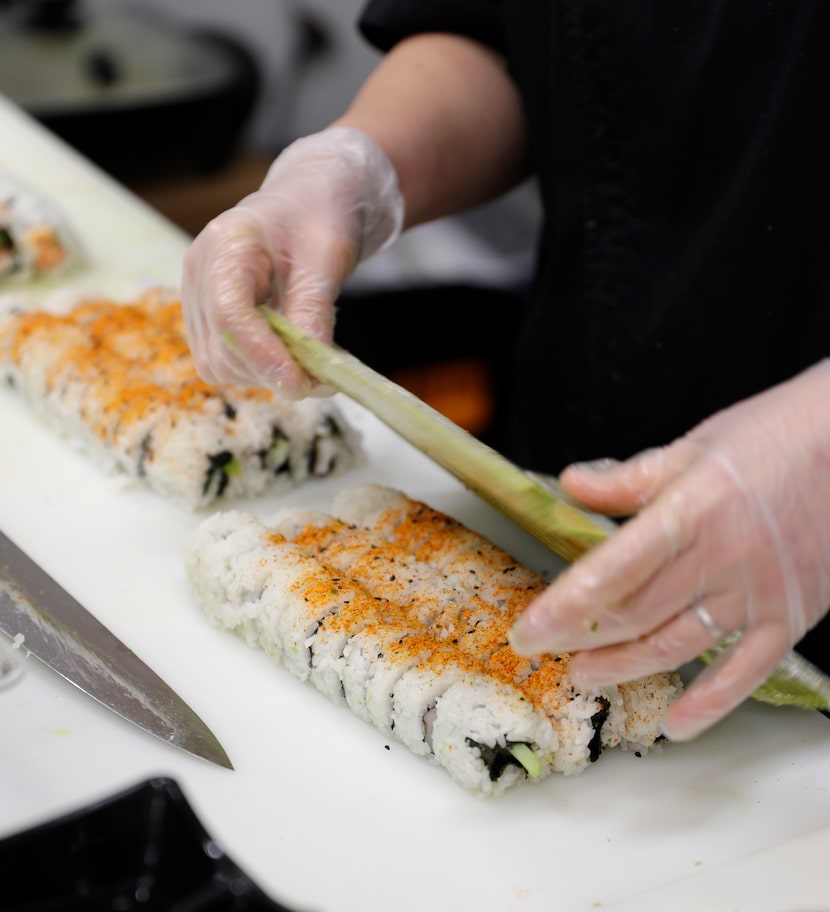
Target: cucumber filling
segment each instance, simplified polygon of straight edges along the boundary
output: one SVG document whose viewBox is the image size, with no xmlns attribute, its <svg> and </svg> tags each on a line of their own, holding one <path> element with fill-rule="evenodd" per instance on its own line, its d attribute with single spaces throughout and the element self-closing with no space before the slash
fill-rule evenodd
<svg viewBox="0 0 830 912">
<path fill-rule="evenodd" d="M 508 766 L 513 765 L 522 768 L 530 778 L 538 778 L 541 773 L 541 761 L 526 742 L 506 742 L 504 746 L 499 745 L 493 746 L 484 745 L 470 738 L 466 738 L 466 743 L 470 746 L 478 749 L 482 760 L 487 768 L 491 781 L 497 781 Z"/>
<path fill-rule="evenodd" d="M 207 494 L 215 477 L 217 480 L 217 497 L 222 496 L 228 484 L 230 477 L 241 473 L 242 467 L 230 451 L 223 451 L 216 454 L 208 456 L 208 465 L 203 486 L 203 495 Z"/>
</svg>

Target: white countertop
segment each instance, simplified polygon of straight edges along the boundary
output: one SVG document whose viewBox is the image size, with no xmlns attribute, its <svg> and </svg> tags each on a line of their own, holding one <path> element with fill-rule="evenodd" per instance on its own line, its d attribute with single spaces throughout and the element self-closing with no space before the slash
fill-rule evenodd
<svg viewBox="0 0 830 912">
<path fill-rule="evenodd" d="M 227 633 L 211 627 L 197 609 L 184 576 L 181 550 L 202 516 L 187 514 L 152 494 L 104 475 L 34 419 L 10 391 L 0 392 L 0 527 L 158 672 L 208 723 L 234 761 L 233 773 L 200 761 L 145 734 L 103 708 L 30 658 L 20 682 L 0 692 L 0 838 L 160 774 L 176 779 L 212 837 L 267 893 L 294 909 L 332 912 L 476 908 L 477 912 L 712 910 L 747 912 L 815 912 L 830 907 L 830 818 L 830 721 L 816 713 L 747 704 L 710 732 L 689 745 L 670 745 L 644 758 L 612 750 L 581 776 L 519 787 L 494 803 L 468 797 L 447 775 L 383 736 Z M 187 238 L 10 106 L 0 100 L 0 164 L 62 202 L 87 247 L 91 266 L 67 278 L 72 289 L 126 294 L 144 281 L 176 285 Z M 460 518 L 541 571 L 559 566 L 553 556 L 359 408 L 345 400 L 343 406 L 363 432 L 371 462 L 348 475 L 308 485 L 278 502 L 325 509 L 340 486 L 370 480 L 395 486 Z M 274 511 L 275 499 L 241 505 L 261 515 Z"/>
</svg>

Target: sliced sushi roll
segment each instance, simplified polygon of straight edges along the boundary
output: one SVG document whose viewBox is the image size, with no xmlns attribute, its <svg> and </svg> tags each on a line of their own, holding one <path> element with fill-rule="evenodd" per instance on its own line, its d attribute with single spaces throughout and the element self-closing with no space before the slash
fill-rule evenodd
<svg viewBox="0 0 830 912">
<path fill-rule="evenodd" d="M 383 599 L 373 597 L 367 593 L 361 593 L 342 606 L 337 613 L 328 615 L 313 634 L 308 638 L 307 643 L 311 658 L 310 682 L 336 703 L 348 703 L 345 682 L 346 650 L 350 642 L 368 626 L 377 625 L 390 629 L 409 629 L 408 619 L 405 612 Z"/>
<path fill-rule="evenodd" d="M 435 646 L 428 657 L 406 669 L 397 680 L 391 693 L 391 727 L 396 737 L 400 740 L 416 755 L 433 756 L 432 729 L 436 713 L 435 707 L 440 696 L 454 684 L 463 680 L 472 680 L 480 669 L 474 660 L 447 646 Z M 412 652 L 418 649 L 420 643 L 406 639 L 402 643 L 403 650 Z"/>
<path fill-rule="evenodd" d="M 518 657 L 506 641 L 515 601 L 511 598 L 498 608 L 448 582 L 443 575 L 394 543 L 320 512 L 282 511 L 268 523 L 234 511 L 216 514 L 199 526 L 188 555 L 188 574 L 209 618 L 269 653 L 288 670 L 416 754 L 442 766 L 458 782 L 476 794 L 494 796 L 525 780 L 540 781 L 554 772 L 569 775 L 581 773 L 607 749 L 619 746 L 641 749 L 658 741 L 659 720 L 682 689 L 677 675 L 659 675 L 597 693 L 579 694 L 568 675 L 570 656 Z"/>
<path fill-rule="evenodd" d="M 510 618 L 505 611 L 494 611 L 492 606 L 454 584 L 432 566 L 421 561 L 395 544 L 378 538 L 371 532 L 348 525 L 321 512 L 285 509 L 268 521 L 274 528 L 336 570 L 350 576 L 370 593 L 401 606 L 418 624 L 428 626 L 431 634 L 439 641 L 450 643 L 485 662 L 491 654 L 505 649 Z M 514 655 L 510 676 L 515 679 L 521 664 L 529 675 L 531 662 Z"/>
<path fill-rule="evenodd" d="M 386 599 L 404 608 L 416 622 L 429 627 L 429 633 L 439 641 L 456 647 L 465 654 L 475 656 L 487 670 L 512 683 L 517 683 L 532 673 L 534 667 L 532 659 L 518 656 L 507 644 L 507 632 L 513 620 L 505 599 L 497 611 L 476 594 L 459 587 L 430 565 L 418 560 L 395 544 L 380 540 L 370 531 L 356 528 L 319 512 L 285 509 L 268 522 L 295 543 L 304 543 L 311 552 L 342 573 L 347 573 L 372 594 Z"/>
<path fill-rule="evenodd" d="M 509 600 L 517 611 L 546 586 L 546 579 L 522 565 L 512 556 L 479 534 L 467 528 L 453 518 L 396 490 L 377 485 L 367 484 L 343 490 L 334 498 L 331 511 L 344 521 L 370 530 L 377 535 L 384 537 L 441 572 L 452 584 L 472 593 L 498 607 L 504 607 Z"/>
<path fill-rule="evenodd" d="M 83 260 L 82 246 L 66 215 L 54 201 L 31 185 L 7 173 L 0 173 L 0 284 L 11 281 L 26 281 L 58 273 Z"/>
<path fill-rule="evenodd" d="M 309 676 L 313 658 L 312 641 L 319 627 L 331 616 L 348 608 L 353 613 L 359 612 L 369 620 L 376 619 L 385 608 L 349 580 L 342 580 L 289 544 L 254 517 L 234 510 L 215 514 L 199 526 L 188 554 L 188 574 L 209 617 L 217 624 L 237 632 L 251 645 L 258 646 L 302 680 Z"/>
<path fill-rule="evenodd" d="M 372 530 L 384 538 L 389 538 L 394 530 L 404 520 L 409 504 L 409 498 L 402 492 L 392 488 L 372 483 L 366 483 L 346 488 L 337 493 L 332 500 L 331 513 L 345 523 Z"/>
<path fill-rule="evenodd" d="M 332 575 L 329 570 L 304 554 L 288 542 L 274 545 L 279 554 L 281 566 L 280 572 L 271 576 L 268 587 L 270 596 L 279 613 L 279 634 L 283 643 L 284 662 L 288 670 L 302 681 L 310 677 L 313 661 L 313 637 L 326 618 L 337 613 L 346 605 L 365 596 L 358 586 L 348 579 Z"/>
<path fill-rule="evenodd" d="M 540 781 L 553 771 L 551 761 L 559 742 L 551 723 L 515 689 L 480 672 L 478 665 L 425 634 L 403 632 L 401 638 L 369 627 L 350 642 L 346 650 L 352 670 L 355 650 L 361 656 L 358 664 L 359 691 L 347 677 L 346 688 L 352 710 L 387 734 L 404 743 L 412 752 L 436 762 L 465 787 L 481 795 L 500 794 L 508 787 L 528 777 Z"/>
<path fill-rule="evenodd" d="M 316 556 L 327 565 L 357 580 L 371 594 L 405 607 L 419 623 L 429 624 L 445 610 L 446 605 L 458 601 L 458 592 L 442 575 L 407 552 L 363 530 L 348 525 L 332 517 L 326 523 L 326 514 L 284 510 L 270 521 L 271 525 L 308 553 Z"/>
<path fill-rule="evenodd" d="M 280 571 L 281 555 L 270 546 L 267 529 L 253 516 L 235 511 L 216 513 L 199 525 L 189 545 L 186 557 L 186 566 L 189 579 L 200 600 L 203 610 L 214 624 L 236 632 L 250 645 L 262 648 L 277 661 L 282 661 L 284 653 L 280 619 L 272 613 L 268 585 L 272 576 Z"/>
<path fill-rule="evenodd" d="M 541 781 L 554 772 L 553 759 L 558 749 L 558 734 L 547 718 L 515 689 L 492 679 L 478 676 L 452 685 L 437 699 L 431 735 L 433 755 L 463 787 L 480 795 L 496 797 L 513 785 L 526 780 Z"/>
<path fill-rule="evenodd" d="M 54 429 L 94 458 L 105 470 L 122 473 L 190 509 L 202 509 L 222 500 L 287 491 L 308 480 L 342 472 L 364 461 L 360 438 L 333 400 L 311 398 L 295 403 L 268 391 L 205 384 L 197 375 L 187 343 L 180 302 L 175 294 L 159 289 L 131 302 L 92 300 L 80 302 L 67 313 L 56 314 L 40 310 L 0 315 L 0 373 Z"/>
<path fill-rule="evenodd" d="M 606 728 L 611 709 L 619 700 L 615 686 L 595 693 L 583 694 L 575 690 L 568 673 L 569 655 L 545 657 L 538 668 L 518 686 L 521 692 L 549 718 L 559 734 L 559 744 L 552 760 L 554 769 L 567 775 L 573 775 L 581 772 L 598 759 L 603 749 L 618 743 Z"/>
<path fill-rule="evenodd" d="M 663 673 L 587 695 L 575 693 L 566 670 L 571 656 L 518 657 L 507 644 L 507 630 L 529 601 L 548 584 L 544 578 L 516 562 L 514 558 L 456 520 L 394 489 L 372 484 L 345 489 L 335 497 L 331 509 L 346 522 L 364 526 L 425 558 L 453 584 L 475 595 L 476 599 L 498 608 L 498 614 L 471 622 L 458 644 L 470 652 L 479 652 L 489 673 L 499 680 L 517 685 L 527 698 L 541 707 L 559 730 L 559 746 L 555 759 L 557 769 L 572 774 L 596 760 L 602 750 L 618 746 L 644 752 L 659 739 L 660 719 L 681 690 L 677 674 Z M 453 639 L 463 626 L 451 617 L 442 630 Z"/>
<path fill-rule="evenodd" d="M 645 754 L 664 739 L 660 727 L 660 721 L 681 692 L 681 685 L 677 674 L 670 672 L 660 672 L 618 685 L 618 697 L 609 714 L 607 729 L 607 738 L 625 749 Z"/>
<path fill-rule="evenodd" d="M 428 657 L 437 648 L 433 640 L 422 636 L 418 646 L 414 646 L 418 631 L 409 624 L 403 622 L 394 624 L 369 624 L 350 638 L 343 650 L 343 670 L 342 677 L 346 702 L 355 714 L 374 725 L 387 734 L 393 734 L 393 722 L 391 712 L 391 689 L 399 676 L 409 666 Z M 401 658 L 410 665 L 401 666 Z"/>
<path fill-rule="evenodd" d="M 387 735 L 394 735 L 402 741 L 401 732 L 395 733 L 396 719 L 393 708 L 396 687 L 401 677 L 410 670 L 428 660 L 439 648 L 432 637 L 426 634 L 409 631 L 397 638 L 386 639 L 382 653 L 378 654 L 373 668 L 367 670 L 365 681 L 365 702 L 370 721 L 382 732 Z"/>
<path fill-rule="evenodd" d="M 548 719 L 515 688 L 480 671 L 475 664 L 443 646 L 428 658 L 405 671 L 395 685 L 392 697 L 392 718 L 394 735 L 414 753 L 438 762 L 460 784 L 480 795 L 497 795 L 518 782 L 527 779 L 541 781 L 553 771 L 552 759 L 558 747 L 558 734 Z M 405 642 L 413 652 L 418 649 L 417 637 Z"/>
</svg>

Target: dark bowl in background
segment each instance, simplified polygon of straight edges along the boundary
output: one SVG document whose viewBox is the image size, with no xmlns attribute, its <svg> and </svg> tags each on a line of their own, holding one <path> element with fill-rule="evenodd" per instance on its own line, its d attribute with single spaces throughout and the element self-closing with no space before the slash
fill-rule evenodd
<svg viewBox="0 0 830 912">
<path fill-rule="evenodd" d="M 162 16 L 123 9 L 84 15 L 76 4 L 60 0 L 33 2 L 7 2 L 0 6 L 0 92 L 101 167 L 121 179 L 167 173 L 180 167 L 207 173 L 221 168 L 234 155 L 257 100 L 262 81 L 254 56 L 233 37 L 215 32 L 186 27 Z"/>
</svg>

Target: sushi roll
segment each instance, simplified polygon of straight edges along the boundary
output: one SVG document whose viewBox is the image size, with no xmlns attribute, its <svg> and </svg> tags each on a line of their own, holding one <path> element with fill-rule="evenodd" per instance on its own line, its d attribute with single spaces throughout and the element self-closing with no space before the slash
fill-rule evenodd
<svg viewBox="0 0 830 912">
<path fill-rule="evenodd" d="M 282 660 L 282 637 L 276 633 L 281 619 L 271 617 L 267 601 L 270 597 L 267 584 L 272 574 L 280 571 L 280 556 L 269 544 L 260 521 L 250 515 L 234 511 L 216 513 L 199 528 L 190 557 L 188 570 L 203 609 L 214 624 L 234 631 L 250 645 L 262 648 L 278 661 Z"/>
<path fill-rule="evenodd" d="M 331 399 L 313 399 L 291 402 L 269 391 L 206 384 L 197 376 L 187 343 L 180 302 L 174 293 L 158 289 L 130 302 L 91 300 L 80 302 L 67 313 L 57 314 L 39 310 L 0 315 L 0 375 L 56 430 L 95 459 L 107 471 L 123 474 L 189 509 L 203 509 L 220 500 L 285 491 L 311 479 L 339 473 L 364 461 L 360 438 Z"/>
<path fill-rule="evenodd" d="M 470 785 L 470 756 L 446 748 L 440 756 L 433 749 L 432 726 L 444 711 L 441 701 L 452 688 L 464 682 L 485 682 L 489 678 L 480 660 L 435 636 L 418 619 L 417 609 L 372 595 L 354 580 L 306 552 L 273 527 L 236 510 L 215 513 L 199 525 L 187 551 L 187 573 L 203 609 L 214 624 L 236 632 L 298 678 L 309 683 L 415 753 L 443 766 L 451 776 L 481 795 L 498 793 L 521 777 L 539 779 L 553 770 L 548 760 L 556 746 L 556 734 L 543 717 L 540 729 L 538 711 L 505 682 L 501 691 L 514 693 L 509 712 L 504 712 L 498 737 L 486 744 L 478 727 L 471 728 L 468 738 L 478 752 L 478 786 Z M 526 757 L 506 779 L 501 779 L 504 763 L 494 760 L 501 745 L 518 743 L 526 739 Z M 446 719 L 444 727 L 462 735 L 466 721 Z M 454 704 L 447 700 L 446 713 L 454 712 Z M 455 765 L 464 756 L 463 771 Z M 528 740 L 530 730 L 536 731 L 533 741 Z M 494 761 L 500 775 L 493 775 Z"/>
<path fill-rule="evenodd" d="M 268 522 L 290 540 L 338 571 L 352 577 L 371 594 L 403 606 L 421 626 L 426 625 L 435 640 L 451 643 L 463 652 L 476 655 L 482 661 L 498 652 L 505 663 L 509 661 L 511 678 L 532 672 L 531 660 L 516 655 L 505 643 L 512 615 L 501 609 L 495 611 L 472 590 L 466 591 L 449 580 L 431 565 L 419 560 L 397 545 L 379 538 L 369 531 L 350 526 L 321 511 L 313 512 L 285 508 Z"/>
<path fill-rule="evenodd" d="M 31 186 L 7 173 L 0 173 L 0 287 L 11 282 L 27 281 L 63 271 L 81 260 L 81 246 L 65 215 L 57 204 Z"/>
<path fill-rule="evenodd" d="M 338 611 L 327 616 L 307 642 L 311 657 L 310 683 L 335 702 L 348 705 L 350 699 L 346 687 L 347 648 L 363 630 L 374 625 L 386 631 L 397 629 L 405 632 L 411 630 L 406 615 L 398 606 L 360 592 L 356 597 L 343 604 Z"/>
<path fill-rule="evenodd" d="M 462 550 L 479 563 L 479 577 L 502 573 L 505 566 L 517 566 L 520 583 L 513 593 L 505 589 L 487 603 L 476 583 L 465 588 L 387 537 L 396 526 L 376 523 L 371 531 L 322 511 L 284 509 L 264 522 L 235 512 L 217 514 L 200 525 L 189 552 L 188 573 L 208 616 L 217 624 L 237 632 L 291 672 L 419 756 L 442 766 L 454 780 L 479 796 L 496 796 L 519 782 L 540 781 L 554 773 L 579 775 L 606 750 L 619 746 L 647 750 L 659 739 L 659 720 L 682 689 L 677 675 L 659 675 L 589 694 L 578 693 L 568 675 L 569 656 L 517 657 L 507 642 L 507 631 L 526 601 L 529 584 L 541 579 L 501 552 L 476 545 L 461 525 Z M 371 488 L 369 499 L 386 511 L 390 499 L 412 512 L 399 493 Z M 337 496 L 332 509 L 352 497 Z"/>
<path fill-rule="evenodd" d="M 497 797 L 507 789 L 530 778 L 540 782 L 554 771 L 552 760 L 558 746 L 558 735 L 548 719 L 515 689 L 489 677 L 476 676 L 459 682 L 447 689 L 437 701 L 431 734 L 432 749 L 439 762 L 450 768 L 454 779 L 462 786 L 481 795 Z M 506 718 L 513 720 L 509 728 L 503 723 Z"/>
<path fill-rule="evenodd" d="M 520 599 L 524 605 L 547 584 L 542 576 L 523 566 L 505 551 L 453 518 L 405 495 L 399 491 L 374 484 L 365 484 L 342 490 L 333 500 L 332 512 L 343 521 L 366 529 L 392 542 L 438 570 L 454 585 L 472 592 L 497 608 L 509 600 L 515 608 Z"/>
<path fill-rule="evenodd" d="M 355 579 L 373 595 L 406 606 L 420 624 L 431 624 L 449 605 L 458 602 L 458 591 L 439 573 L 404 550 L 363 530 L 348 525 L 321 511 L 314 513 L 284 509 L 268 522 L 271 526 L 309 554 L 317 557 L 327 565 Z"/>
<path fill-rule="evenodd" d="M 573 774 L 596 760 L 602 750 L 614 747 L 645 753 L 661 740 L 660 720 L 682 689 L 677 673 L 656 673 L 639 680 L 605 688 L 595 694 L 584 695 L 576 693 L 567 674 L 568 656 L 546 656 L 528 663 L 506 646 L 490 653 L 487 666 L 492 674 L 520 685 L 527 698 L 541 707 L 560 729 L 557 770 Z M 504 634 L 532 597 L 548 584 L 544 577 L 520 565 L 513 557 L 455 519 L 395 489 L 373 484 L 365 484 L 341 490 L 334 498 L 331 510 L 344 522 L 353 523 L 393 541 L 441 570 L 450 581 L 500 610 Z M 491 645 L 497 645 L 496 632 Z"/>
</svg>

